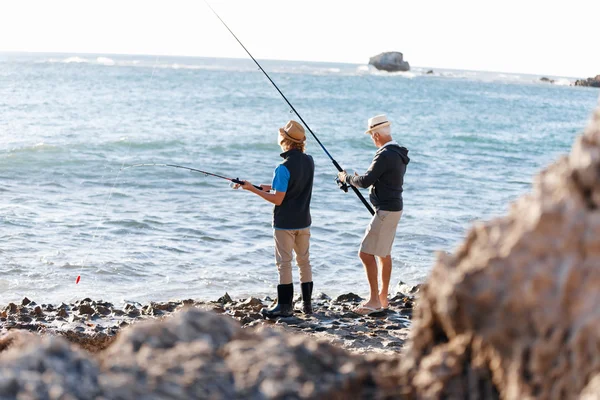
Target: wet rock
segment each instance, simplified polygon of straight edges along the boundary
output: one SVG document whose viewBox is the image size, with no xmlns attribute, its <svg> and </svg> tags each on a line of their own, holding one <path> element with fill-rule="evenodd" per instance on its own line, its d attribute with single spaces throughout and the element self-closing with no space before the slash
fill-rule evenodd
<svg viewBox="0 0 600 400">
<path fill-rule="evenodd" d="M 316 300 L 323 300 L 327 301 L 331 300 L 331 297 L 326 294 L 322 292 L 321 292 L 316 296 L 313 298 Z"/>
<path fill-rule="evenodd" d="M 86 315 L 91 315 L 95 313 L 95 311 L 93 307 L 86 303 L 80 305 L 78 311 L 79 311 L 79 315 L 83 315 L 88 314 Z"/>
<path fill-rule="evenodd" d="M 225 312 L 225 309 L 221 306 L 213 306 L 211 309 L 211 311 L 215 312 L 220 314 Z"/>
<path fill-rule="evenodd" d="M 278 319 L 276 323 L 277 324 L 297 325 L 301 324 L 305 321 L 304 320 L 293 316 L 289 317 L 283 317 Z"/>
<path fill-rule="evenodd" d="M 351 292 L 350 293 L 344 294 L 341 295 L 336 298 L 336 302 L 341 303 L 348 302 L 355 303 L 359 302 L 363 300 L 360 296 Z"/>
<path fill-rule="evenodd" d="M 68 317 L 68 313 L 65 308 L 60 308 L 57 313 L 57 317 L 58 316 L 65 318 Z"/>
<path fill-rule="evenodd" d="M 395 296 L 402 295 L 405 297 L 414 298 L 414 297 L 419 291 L 421 287 L 421 285 L 410 285 L 405 283 L 401 281 L 399 281 L 395 288 Z"/>
<path fill-rule="evenodd" d="M 111 310 L 107 307 L 102 305 L 98 305 L 96 308 L 97 312 L 102 315 L 109 315 L 111 314 Z"/>
<path fill-rule="evenodd" d="M 249 297 L 251 298 L 248 298 L 239 305 L 245 308 L 250 308 L 254 310 L 259 310 L 264 307 L 264 305 L 260 299 L 253 297 Z"/>
<path fill-rule="evenodd" d="M 127 316 L 134 318 L 139 316 L 141 315 L 140 311 L 136 308 L 132 308 L 127 314 Z"/>
<path fill-rule="evenodd" d="M 156 309 L 162 311 L 166 311 L 170 312 L 174 310 L 177 306 L 177 304 L 173 302 L 161 303 L 156 303 L 152 302 L 151 305 Z"/>
<path fill-rule="evenodd" d="M 386 347 L 391 347 L 398 348 L 403 346 L 403 342 L 399 341 L 391 341 L 386 344 Z"/>
<path fill-rule="evenodd" d="M 21 304 L 23 306 L 27 306 L 30 302 L 31 304 L 31 300 L 29 300 L 26 296 L 22 301 Z"/>
<path fill-rule="evenodd" d="M 13 314 L 17 313 L 18 308 L 16 304 L 12 303 L 9 303 L 6 307 L 4 311 L 8 314 Z"/>
</svg>

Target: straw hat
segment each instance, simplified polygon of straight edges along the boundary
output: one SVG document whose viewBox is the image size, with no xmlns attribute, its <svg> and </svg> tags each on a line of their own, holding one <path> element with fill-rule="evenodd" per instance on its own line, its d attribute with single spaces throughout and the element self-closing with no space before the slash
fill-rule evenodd
<svg viewBox="0 0 600 400">
<path fill-rule="evenodd" d="M 390 122 L 385 114 L 381 114 L 373 117 L 368 120 L 368 128 L 365 132 L 366 134 L 370 134 L 375 128 L 379 128 L 389 126 L 391 125 L 391 122 Z"/>
<path fill-rule="evenodd" d="M 301 143 L 306 140 L 305 131 L 302 125 L 294 120 L 289 120 L 284 128 L 280 128 L 279 131 L 281 135 L 295 143 Z"/>
</svg>

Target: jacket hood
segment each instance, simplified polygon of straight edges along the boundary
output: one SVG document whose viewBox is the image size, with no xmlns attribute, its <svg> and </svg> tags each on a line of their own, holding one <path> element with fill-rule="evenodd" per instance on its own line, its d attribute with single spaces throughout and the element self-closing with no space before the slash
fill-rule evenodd
<svg viewBox="0 0 600 400">
<path fill-rule="evenodd" d="M 400 155 L 402 160 L 403 160 L 404 164 L 408 164 L 410 161 L 410 157 L 409 159 L 408 154 L 409 150 L 405 147 L 401 146 L 397 144 L 391 144 L 381 148 L 380 151 L 387 149 L 391 151 L 393 151 Z"/>
</svg>

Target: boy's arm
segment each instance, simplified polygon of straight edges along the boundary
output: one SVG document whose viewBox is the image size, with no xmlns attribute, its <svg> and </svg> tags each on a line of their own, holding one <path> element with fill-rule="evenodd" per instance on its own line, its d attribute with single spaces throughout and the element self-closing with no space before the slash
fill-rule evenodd
<svg viewBox="0 0 600 400">
<path fill-rule="evenodd" d="M 244 183 L 242 186 L 243 189 L 248 190 L 256 194 L 264 199 L 269 202 L 277 206 L 281 205 L 282 202 L 285 196 L 286 192 L 281 192 L 275 191 L 275 193 L 270 193 L 266 191 L 256 189 L 249 181 L 244 181 Z"/>
</svg>

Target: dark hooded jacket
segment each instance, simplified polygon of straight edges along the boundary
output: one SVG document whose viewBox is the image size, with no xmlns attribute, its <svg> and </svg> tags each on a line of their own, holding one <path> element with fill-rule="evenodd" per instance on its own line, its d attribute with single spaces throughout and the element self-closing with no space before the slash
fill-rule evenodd
<svg viewBox="0 0 600 400">
<path fill-rule="evenodd" d="M 347 183 L 358 188 L 364 188 L 371 187 L 370 192 L 370 200 L 376 210 L 395 211 L 399 211 L 403 210 L 403 200 L 402 196 L 404 176 L 407 165 L 410 160 L 408 156 L 408 149 L 399 145 L 394 143 L 382 147 L 377 151 L 373 160 L 365 175 L 355 176 L 348 175 L 347 179 Z"/>
</svg>

